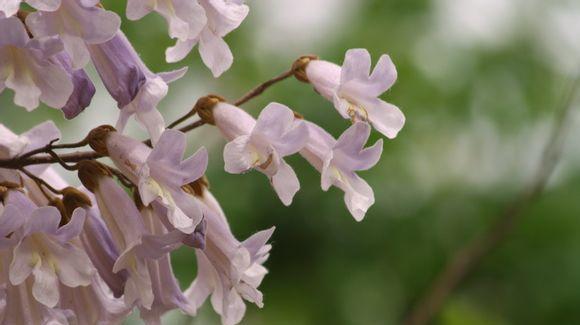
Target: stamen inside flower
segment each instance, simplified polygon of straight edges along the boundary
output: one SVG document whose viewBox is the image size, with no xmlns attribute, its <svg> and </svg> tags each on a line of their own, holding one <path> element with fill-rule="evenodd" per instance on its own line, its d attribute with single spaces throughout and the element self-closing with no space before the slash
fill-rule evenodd
<svg viewBox="0 0 580 325">
<path fill-rule="evenodd" d="M 369 119 L 368 113 L 364 106 L 360 105 L 356 105 L 349 101 L 348 102 L 349 106 L 347 110 L 347 113 L 353 123 L 357 122 L 358 121 L 362 121 L 367 122 Z"/>
</svg>

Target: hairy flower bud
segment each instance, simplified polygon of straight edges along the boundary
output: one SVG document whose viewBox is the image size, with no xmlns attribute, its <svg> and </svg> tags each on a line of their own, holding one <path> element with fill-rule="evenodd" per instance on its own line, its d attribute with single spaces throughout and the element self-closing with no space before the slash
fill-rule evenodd
<svg viewBox="0 0 580 325">
<path fill-rule="evenodd" d="M 78 163 L 78 176 L 80 181 L 86 188 L 92 192 L 96 190 L 98 183 L 99 178 L 104 177 L 112 177 L 112 175 L 108 168 L 102 164 L 95 161 L 88 161 L 82 161 Z"/>
<path fill-rule="evenodd" d="M 227 101 L 223 97 L 216 95 L 211 94 L 206 96 L 199 98 L 194 107 L 194 109 L 198 114 L 200 116 L 201 120 L 208 124 L 215 125 L 215 120 L 213 114 L 213 109 L 218 103 Z"/>
<path fill-rule="evenodd" d="M 109 125 L 102 125 L 97 127 L 90 131 L 87 137 L 90 147 L 98 153 L 104 155 L 108 155 L 108 151 L 106 141 L 108 137 L 111 132 L 115 132 L 116 130 L 115 128 Z"/>
<path fill-rule="evenodd" d="M 302 56 L 293 63 L 292 68 L 295 78 L 302 82 L 309 83 L 309 80 L 306 73 L 306 68 L 310 62 L 310 61 L 319 59 L 319 57 L 315 55 L 304 55 L 306 56 Z"/>
</svg>

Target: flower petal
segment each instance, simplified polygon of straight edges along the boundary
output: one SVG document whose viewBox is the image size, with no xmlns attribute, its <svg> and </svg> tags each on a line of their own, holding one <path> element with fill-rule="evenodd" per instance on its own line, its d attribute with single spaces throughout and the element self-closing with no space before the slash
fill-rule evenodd
<svg viewBox="0 0 580 325">
<path fill-rule="evenodd" d="M 231 67 L 233 60 L 233 55 L 227 43 L 221 38 L 208 29 L 204 29 L 200 35 L 199 50 L 201 57 L 204 63 L 212 72 L 214 77 L 218 77 Z"/>
<path fill-rule="evenodd" d="M 294 196 L 300 188 L 300 184 L 298 179 L 293 169 L 281 158 L 277 173 L 271 177 L 271 183 L 280 199 L 284 205 L 289 206 L 292 202 Z"/>
<path fill-rule="evenodd" d="M 48 264 L 43 262 L 36 266 L 33 271 L 34 279 L 34 283 L 32 289 L 32 294 L 36 300 L 50 308 L 52 308 L 56 306 L 59 300 L 60 296 L 58 288 L 58 279 L 54 269 Z"/>
<path fill-rule="evenodd" d="M 355 79 L 367 80 L 369 77 L 371 66 L 371 60 L 370 53 L 365 49 L 351 49 L 346 52 L 341 72 L 341 84 L 344 84 L 349 81 Z"/>
</svg>

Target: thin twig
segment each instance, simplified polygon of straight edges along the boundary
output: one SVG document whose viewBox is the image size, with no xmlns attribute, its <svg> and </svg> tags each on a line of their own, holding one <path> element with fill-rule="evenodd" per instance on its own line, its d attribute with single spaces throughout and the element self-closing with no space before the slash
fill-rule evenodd
<svg viewBox="0 0 580 325">
<path fill-rule="evenodd" d="M 195 115 L 197 112 L 195 108 L 195 107 L 186 114 L 176 120 L 167 126 L 168 129 L 172 129 L 176 126 L 180 124 L 189 118 Z"/>
<path fill-rule="evenodd" d="M 20 159 L 25 159 L 33 156 L 40 153 L 46 153 L 50 150 L 63 149 L 77 148 L 85 146 L 88 144 L 88 140 L 86 138 L 76 143 L 62 144 L 55 144 L 53 143 L 59 140 L 59 139 L 52 140 L 50 143 L 42 147 L 28 152 L 23 154 L 18 157 Z"/>
<path fill-rule="evenodd" d="M 294 71 L 292 69 L 285 72 L 274 78 L 267 81 L 259 85 L 234 102 L 233 105 L 240 106 L 247 102 L 253 98 L 261 94 L 267 89 L 274 84 L 284 80 L 294 75 Z"/>
<path fill-rule="evenodd" d="M 549 139 L 545 147 L 537 171 L 526 188 L 500 213 L 495 222 L 489 229 L 462 248 L 452 257 L 442 271 L 435 278 L 429 288 L 410 311 L 404 322 L 407 325 L 421 325 L 429 323 L 442 307 L 448 297 L 453 291 L 480 262 L 488 254 L 509 236 L 529 206 L 533 204 L 542 194 L 548 181 L 559 161 L 563 150 L 563 144 L 569 125 L 569 117 L 578 88 L 579 80 L 575 80 L 570 91 L 565 95 L 563 104 L 556 119 Z"/>
<path fill-rule="evenodd" d="M 33 180 L 40 188 L 42 191 L 42 186 L 46 187 L 48 189 L 52 192 L 56 194 L 61 194 L 61 191 L 56 189 L 49 184 L 44 180 L 38 177 L 24 168 L 20 168 L 19 170 Z"/>
</svg>

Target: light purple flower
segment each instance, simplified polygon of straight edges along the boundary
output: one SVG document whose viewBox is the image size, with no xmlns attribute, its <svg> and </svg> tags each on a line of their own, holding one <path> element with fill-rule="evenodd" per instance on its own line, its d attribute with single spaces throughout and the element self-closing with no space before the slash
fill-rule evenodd
<svg viewBox="0 0 580 325">
<path fill-rule="evenodd" d="M 186 40 L 178 39 L 176 45 L 166 50 L 166 58 L 167 62 L 176 62 L 182 60 L 192 49 L 197 44 L 199 44 L 199 51 L 202 59 L 205 64 L 212 72 L 215 77 L 219 77 L 221 74 L 229 69 L 233 62 L 233 55 L 228 45 L 223 39 L 226 35 L 238 27 L 248 15 L 249 7 L 243 3 L 243 0 L 199 0 L 199 2 L 204 9 L 207 19 L 207 23 L 201 31 L 196 37 L 191 37 Z"/>
<path fill-rule="evenodd" d="M 402 112 L 395 106 L 380 99 L 379 96 L 390 88 L 395 83 L 397 76 L 396 68 L 388 55 L 382 55 L 371 74 L 371 58 L 369 52 L 364 49 L 351 49 L 346 53 L 342 68 L 330 62 L 316 60 L 310 61 L 306 68 L 306 74 L 309 80 L 320 94 L 334 103 L 335 107 L 344 119 L 369 122 L 377 130 L 389 138 L 394 138 L 402 128 L 405 122 L 405 118 Z"/>
<path fill-rule="evenodd" d="M 94 6 L 86 6 L 79 0 L 61 0 L 61 4 L 57 10 L 49 12 L 41 11 L 37 11 L 28 15 L 26 19 L 26 24 L 35 37 L 44 37 L 58 35 L 63 42 L 65 51 L 71 56 L 72 64 L 74 70 L 84 67 L 89 62 L 90 57 L 85 43 L 92 44 L 98 44 L 103 43 L 111 39 L 119 29 L 121 22 L 119 17 L 116 13 Z"/>
<path fill-rule="evenodd" d="M 68 287 L 88 286 L 91 282 L 91 278 L 96 272 L 84 250 L 70 242 L 78 236 L 82 229 L 85 218 L 84 210 L 80 209 L 75 210 L 69 223 L 59 228 L 61 216 L 56 208 L 48 206 L 36 208 L 31 202 L 24 206 L 16 206 L 16 209 L 9 209 L 11 202 L 10 195 L 4 212 L 5 218 L 18 218 L 26 220 L 23 225 L 14 235 L 18 239 L 18 243 L 14 248 L 12 261 L 10 265 L 9 275 L 10 283 L 16 286 L 22 284 L 31 274 L 34 280 L 32 288 L 32 293 L 35 299 L 48 307 L 55 307 L 59 300 L 59 282 Z"/>
<path fill-rule="evenodd" d="M 0 314 L 0 319 L 3 324 L 39 324 L 62 325 L 67 325 L 72 324 L 68 321 L 72 316 L 70 311 L 64 310 L 57 307 L 51 308 L 37 301 L 34 295 L 34 280 L 29 278 L 21 284 L 16 286 L 12 285 L 8 285 L 5 292 L 6 296 L 6 305 L 4 309 Z"/>
<path fill-rule="evenodd" d="M 193 316 L 196 312 L 196 306 L 188 300 L 181 290 L 178 282 L 173 273 L 169 253 L 164 253 L 160 258 L 148 260 L 147 265 L 151 279 L 154 300 L 150 309 L 140 308 L 140 317 L 145 320 L 147 324 L 161 324 L 160 317 L 166 312 L 178 308 L 186 314 Z M 154 210 L 150 208 L 144 208 L 140 211 L 149 234 L 160 237 L 167 236 L 168 232 L 163 225 L 159 216 L 155 214 Z"/>
<path fill-rule="evenodd" d="M 344 201 L 351 214 L 357 221 L 361 221 L 369 208 L 374 202 L 374 194 L 372 188 L 361 178 L 357 175 L 355 171 L 367 170 L 374 166 L 380 158 L 382 151 L 382 139 L 378 140 L 372 147 L 364 148 L 370 134 L 370 126 L 362 122 L 357 122 L 348 129 L 336 140 L 324 130 L 311 122 L 307 122 L 310 138 L 305 148 L 299 152 L 306 159 L 321 173 L 321 185 L 323 190 L 327 190 L 333 185 L 344 191 Z"/>
<path fill-rule="evenodd" d="M 266 244 L 274 231 L 274 227 L 257 233 L 243 242 L 239 242 L 232 234 L 226 219 L 218 204 L 209 191 L 205 191 L 202 199 L 204 203 L 204 213 L 207 223 L 206 247 L 202 250 L 196 249 L 196 255 L 198 264 L 198 275 L 186 293 L 191 300 L 197 307 L 201 306 L 210 294 L 212 307 L 221 317 L 222 325 L 233 325 L 239 323 L 245 314 L 246 306 L 243 300 L 255 303 L 259 308 L 263 307 L 263 300 L 262 293 L 257 289 L 267 272 L 266 268 L 262 265 L 268 258 L 271 245 Z"/>
<path fill-rule="evenodd" d="M 24 2 L 36 9 L 42 11 L 54 11 L 58 9 L 61 3 L 61 0 L 2 0 L 0 3 L 0 15 L 2 11 L 7 18 L 16 14 L 20 8 L 20 3 Z"/>
<path fill-rule="evenodd" d="M 116 127 L 122 133 L 130 117 L 136 114 L 136 119 L 147 129 L 154 145 L 165 128 L 165 122 L 157 107 L 158 103 L 165 97 L 168 91 L 168 84 L 182 77 L 188 69 L 186 68 L 164 73 L 155 74 L 146 67 L 124 34 L 120 31 L 110 40 L 101 44 L 88 46 L 92 61 L 109 93 L 116 100 L 121 111 Z"/>
<path fill-rule="evenodd" d="M 122 135 L 117 132 L 111 132 L 106 141 L 109 155 L 117 167 L 137 185 L 143 204 L 148 205 L 154 202 L 167 209 L 166 216 L 172 226 L 186 233 L 192 233 L 202 218 L 201 210 L 196 201 L 192 196 L 184 192 L 182 186 L 190 183 L 200 178 L 206 170 L 208 161 L 207 151 L 203 147 L 190 157 L 183 160 L 186 143 L 185 135 L 181 132 L 173 130 L 165 130 L 155 147 L 151 149 L 138 141 Z"/>
<path fill-rule="evenodd" d="M 244 111 L 230 104 L 221 102 L 213 108 L 213 115 L 215 123 L 229 142 L 224 149 L 225 171 L 232 173 L 242 173 L 255 168 L 267 176 L 282 202 L 286 205 L 290 205 L 295 194 L 299 190 L 300 184 L 294 171 L 282 158 L 294 154 L 304 147 L 308 138 L 308 130 L 302 120 L 296 120 L 293 112 L 286 106 L 276 103 L 269 104 L 260 114 L 257 121 Z"/>
<path fill-rule="evenodd" d="M 70 288 L 66 286 L 60 286 L 61 298 L 58 307 L 72 314 L 71 319 L 73 324 L 121 324 L 124 319 L 131 311 L 131 307 L 126 307 L 122 300 L 116 299 L 111 295 L 107 287 L 98 276 L 94 276 L 90 285 L 82 287 Z"/>
<path fill-rule="evenodd" d="M 206 13 L 204 9 L 197 0 L 128 0 L 127 5 L 127 17 L 132 20 L 138 20 L 153 11 L 158 13 L 165 18 L 169 26 L 169 36 L 184 41 L 191 39 L 196 38 L 207 23 Z"/>
<path fill-rule="evenodd" d="M 51 107 L 58 108 L 64 107 L 73 91 L 73 84 L 65 70 L 60 66 L 50 61 L 50 57 L 62 51 L 64 46 L 59 39 L 54 37 L 39 39 L 30 39 L 22 22 L 16 17 L 3 18 L 0 14 L 0 67 L 0 94 L 6 87 L 15 91 L 14 103 L 25 108 L 30 111 L 38 107 L 41 101 Z"/>
</svg>

